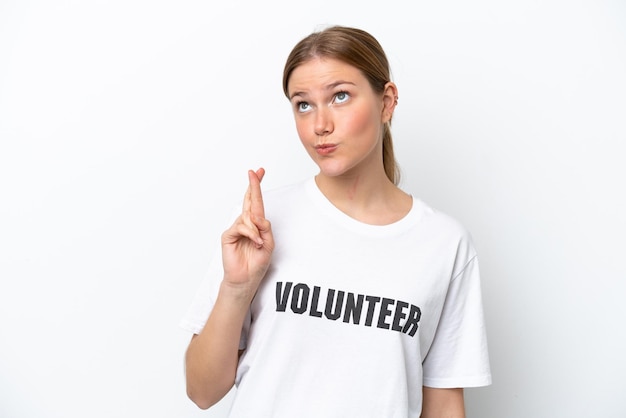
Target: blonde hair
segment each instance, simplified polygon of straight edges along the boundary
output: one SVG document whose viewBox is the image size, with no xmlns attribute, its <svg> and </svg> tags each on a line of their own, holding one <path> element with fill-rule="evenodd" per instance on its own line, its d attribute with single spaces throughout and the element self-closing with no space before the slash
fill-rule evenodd
<svg viewBox="0 0 626 418">
<path fill-rule="evenodd" d="M 334 26 L 312 33 L 298 42 L 289 55 L 285 64 L 283 74 L 283 92 L 288 98 L 288 85 L 291 74 L 295 68 L 315 57 L 333 58 L 351 65 L 360 70 L 367 79 L 375 92 L 382 94 L 387 83 L 391 81 L 389 64 L 385 53 L 378 41 L 371 35 L 365 31 L 360 29 L 341 26 Z M 386 175 L 397 186 L 400 179 L 400 171 L 394 155 L 390 120 L 385 124 L 383 134 L 383 165 Z"/>
</svg>

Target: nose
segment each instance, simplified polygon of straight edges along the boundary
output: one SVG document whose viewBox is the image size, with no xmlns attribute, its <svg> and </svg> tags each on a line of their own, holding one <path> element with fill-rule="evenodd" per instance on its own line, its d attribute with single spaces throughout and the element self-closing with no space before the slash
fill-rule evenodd
<svg viewBox="0 0 626 418">
<path fill-rule="evenodd" d="M 314 129 L 316 136 L 324 136 L 330 134 L 333 130 L 332 116 L 329 109 L 321 108 L 316 111 Z"/>
</svg>

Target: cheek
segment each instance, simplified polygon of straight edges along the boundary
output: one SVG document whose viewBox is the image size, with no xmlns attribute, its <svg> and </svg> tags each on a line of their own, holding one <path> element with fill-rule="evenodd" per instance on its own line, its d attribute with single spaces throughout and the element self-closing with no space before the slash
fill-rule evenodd
<svg viewBox="0 0 626 418">
<path fill-rule="evenodd" d="M 375 112 L 368 108 L 364 108 L 357 111 L 351 112 L 344 115 L 344 126 L 347 131 L 353 133 L 353 134 L 366 133 L 370 132 L 376 129 L 377 123 L 377 118 Z"/>
<path fill-rule="evenodd" d="M 300 119 L 300 120 L 296 119 L 295 124 L 296 130 L 299 137 L 302 142 L 304 142 L 310 132 L 307 124 L 304 120 Z"/>
</svg>

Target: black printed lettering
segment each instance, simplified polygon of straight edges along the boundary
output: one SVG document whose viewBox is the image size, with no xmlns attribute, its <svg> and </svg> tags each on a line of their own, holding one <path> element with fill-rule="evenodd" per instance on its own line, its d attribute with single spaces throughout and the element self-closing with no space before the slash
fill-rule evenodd
<svg viewBox="0 0 626 418">
<path fill-rule="evenodd" d="M 307 309 L 308 305 L 309 292 L 310 290 L 308 286 L 304 284 L 295 285 L 292 293 L 291 308 L 294 313 L 300 314 L 304 313 Z"/>
<path fill-rule="evenodd" d="M 389 329 L 390 326 L 391 325 L 385 322 L 386 317 L 390 316 L 392 312 L 389 308 L 389 306 L 394 304 L 395 300 L 387 298 L 382 298 L 377 327 L 384 329 Z"/>
<path fill-rule="evenodd" d="M 292 283 L 288 281 L 285 285 L 285 289 L 284 292 L 282 288 L 283 282 L 276 282 L 276 306 L 277 304 L 276 310 L 279 312 L 285 312 L 289 295 L 291 289 Z"/>
<path fill-rule="evenodd" d="M 414 336 L 417 331 L 418 327 L 418 323 L 421 317 L 421 311 L 419 307 L 412 305 L 411 306 L 409 314 L 408 319 L 402 331 L 403 333 L 407 333 L 411 336 Z"/>
<path fill-rule="evenodd" d="M 390 330 L 406 334 L 413 337 L 417 334 L 421 317 L 421 311 L 419 307 L 402 301 L 384 297 L 352 293 L 334 289 L 328 289 L 325 296 L 320 286 L 313 286 L 312 291 L 308 285 L 302 283 L 282 282 L 276 282 L 276 312 L 286 312 L 288 304 L 295 314 L 301 315 L 308 312 L 308 316 L 319 318 L 324 318 L 334 321 L 342 317 L 342 322 L 372 327 L 376 316 L 375 328 Z M 362 324 L 361 320 L 365 309 L 365 319 Z M 323 311 L 319 310 L 323 307 Z"/>
<path fill-rule="evenodd" d="M 327 318 L 333 320 L 337 320 L 341 316 L 341 312 L 343 304 L 344 292 L 342 291 L 337 292 L 337 299 L 334 304 L 335 308 L 333 311 L 333 304 L 335 297 L 335 289 L 328 289 L 328 296 L 326 301 L 326 305 L 325 314 Z"/>
<path fill-rule="evenodd" d="M 312 299 L 311 302 L 310 315 L 315 317 L 319 317 L 321 318 L 323 314 L 322 312 L 318 310 L 318 304 L 319 300 L 320 288 L 319 286 L 314 286 L 313 289 Z"/>
<path fill-rule="evenodd" d="M 376 304 L 380 301 L 381 297 L 371 296 L 366 296 L 365 298 L 368 303 L 368 307 L 366 319 L 365 324 L 367 326 L 371 326 L 373 318 L 375 308 Z"/>
<path fill-rule="evenodd" d="M 362 295 L 357 295 L 355 301 L 355 295 L 352 293 L 348 293 L 344 313 L 343 322 L 348 323 L 350 319 L 350 316 L 352 316 L 352 322 L 355 324 L 359 324 L 363 302 L 364 296 Z"/>
<path fill-rule="evenodd" d="M 400 323 L 407 315 L 403 312 L 409 305 L 408 303 L 401 301 L 397 301 L 392 326 L 392 330 L 402 332 L 403 329 Z"/>
</svg>

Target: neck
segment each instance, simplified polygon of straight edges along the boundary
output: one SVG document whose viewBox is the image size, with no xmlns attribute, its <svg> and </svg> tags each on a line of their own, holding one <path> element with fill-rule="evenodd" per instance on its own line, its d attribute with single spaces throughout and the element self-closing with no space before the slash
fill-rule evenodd
<svg viewBox="0 0 626 418">
<path fill-rule="evenodd" d="M 383 225 L 397 221 L 406 215 L 412 206 L 412 199 L 390 181 L 383 171 L 366 175 L 362 173 L 335 177 L 327 177 L 320 173 L 315 178 L 318 188 L 335 207 L 353 218 L 365 223 Z"/>
<path fill-rule="evenodd" d="M 338 205 L 346 204 L 353 206 L 366 206 L 379 199 L 387 192 L 390 187 L 396 188 L 386 177 L 358 174 L 333 177 L 324 176 L 321 172 L 315 178 L 317 185 L 322 192 L 333 204 Z"/>
</svg>

